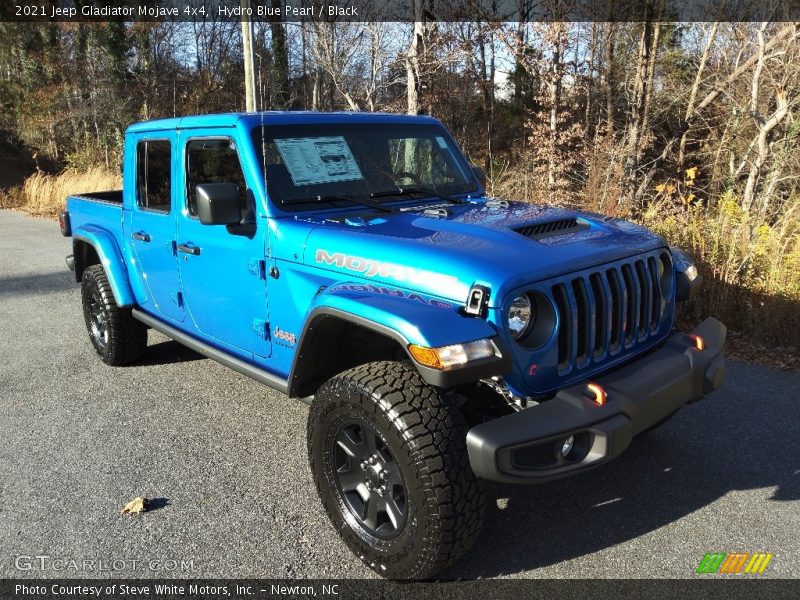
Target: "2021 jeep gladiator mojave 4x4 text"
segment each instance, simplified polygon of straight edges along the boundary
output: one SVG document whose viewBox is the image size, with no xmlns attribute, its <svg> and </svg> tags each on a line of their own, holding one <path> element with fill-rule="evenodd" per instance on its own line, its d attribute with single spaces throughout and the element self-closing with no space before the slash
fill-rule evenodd
<svg viewBox="0 0 800 600">
<path fill-rule="evenodd" d="M 431 117 L 350 113 L 280 112 L 189 117 L 136 124 L 125 135 L 123 191 L 71 196 L 60 221 L 63 233 L 73 238 L 73 254 L 66 259 L 82 287 L 83 313 L 91 342 L 105 364 L 134 363 L 145 351 L 150 327 L 240 372 L 310 404 L 307 433 L 310 468 L 325 510 L 349 547 L 375 571 L 391 578 L 430 577 L 462 555 L 478 535 L 485 503 L 484 480 L 525 483 L 542 482 L 595 467 L 621 454 L 635 435 L 657 426 L 680 408 L 719 387 L 723 379 L 725 326 L 710 318 L 688 334 L 672 331 L 675 303 L 695 295 L 701 280 L 688 257 L 645 228 L 611 217 L 487 198 L 480 171 L 470 165 L 441 123 Z"/>
</svg>

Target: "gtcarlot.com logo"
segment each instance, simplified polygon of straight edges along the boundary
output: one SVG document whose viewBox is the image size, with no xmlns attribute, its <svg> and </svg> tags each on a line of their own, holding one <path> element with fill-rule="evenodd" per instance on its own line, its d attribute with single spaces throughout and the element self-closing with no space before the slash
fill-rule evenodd
<svg viewBox="0 0 800 600">
<path fill-rule="evenodd" d="M 41 555 L 18 555 L 15 560 L 15 568 L 19 571 L 91 572 L 110 572 L 133 571 L 166 572 L 190 572 L 195 570 L 195 559 L 149 559 L 145 560 L 137 559 L 104 559 L 72 558 L 39 554 Z"/>
<path fill-rule="evenodd" d="M 696 570 L 696 573 L 701 573 L 738 574 L 742 573 L 749 574 L 763 574 L 773 557 L 772 553 L 729 553 L 719 552 L 717 553 L 706 553 Z"/>
</svg>

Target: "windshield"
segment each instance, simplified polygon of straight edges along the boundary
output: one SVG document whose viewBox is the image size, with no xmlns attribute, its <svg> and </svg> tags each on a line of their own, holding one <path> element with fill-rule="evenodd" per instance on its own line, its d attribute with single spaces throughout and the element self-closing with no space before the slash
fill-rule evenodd
<svg viewBox="0 0 800 600">
<path fill-rule="evenodd" d="M 318 209 L 321 202 L 329 206 L 348 205 L 345 197 L 360 198 L 379 197 L 382 202 L 396 201 L 401 196 L 392 194 L 406 188 L 425 188 L 436 194 L 451 195 L 477 191 L 476 178 L 460 151 L 443 128 L 436 125 L 382 124 L 355 124 L 343 123 L 260 127 L 253 130 L 254 146 L 259 154 L 268 193 L 273 202 L 287 210 L 301 210 Z"/>
</svg>

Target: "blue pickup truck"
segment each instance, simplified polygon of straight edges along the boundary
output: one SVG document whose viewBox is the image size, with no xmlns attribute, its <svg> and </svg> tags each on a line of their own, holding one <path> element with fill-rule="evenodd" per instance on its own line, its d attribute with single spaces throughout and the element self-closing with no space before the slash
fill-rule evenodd
<svg viewBox="0 0 800 600">
<path fill-rule="evenodd" d="M 658 426 L 683 406 L 717 389 L 723 381 L 725 326 L 710 317 L 688 334 L 673 330 L 676 303 L 694 297 L 702 282 L 690 258 L 655 234 L 632 223 L 606 216 L 486 197 L 482 172 L 468 162 L 444 126 L 432 117 L 354 113 L 270 112 L 187 117 L 136 124 L 126 131 L 122 191 L 71 196 L 60 218 L 62 233 L 73 238 L 73 252 L 66 261 L 81 286 L 84 319 L 92 345 L 106 365 L 133 364 L 145 351 L 150 328 L 310 406 L 307 435 L 310 468 L 321 500 L 335 528 L 355 554 L 378 573 L 391 578 L 429 578 L 459 558 L 476 539 L 484 513 L 486 480 L 520 483 L 543 482 L 602 465 L 624 451 L 634 436 Z"/>
</svg>

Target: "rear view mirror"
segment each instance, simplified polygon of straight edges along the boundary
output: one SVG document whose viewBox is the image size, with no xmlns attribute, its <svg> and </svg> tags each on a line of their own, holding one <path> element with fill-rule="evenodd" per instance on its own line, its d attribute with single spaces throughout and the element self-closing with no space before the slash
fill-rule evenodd
<svg viewBox="0 0 800 600">
<path fill-rule="evenodd" d="M 237 224 L 241 221 L 240 197 L 238 185 L 230 183 L 209 183 L 196 186 L 197 212 L 200 222 L 205 225 L 230 225 Z"/>
<path fill-rule="evenodd" d="M 473 165 L 472 168 L 475 174 L 480 182 L 482 187 L 485 188 L 487 182 L 486 175 L 485 171 L 481 167 Z"/>
</svg>

